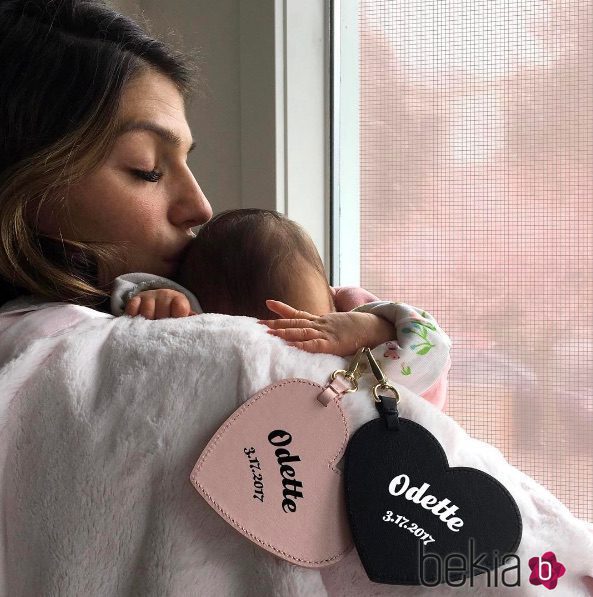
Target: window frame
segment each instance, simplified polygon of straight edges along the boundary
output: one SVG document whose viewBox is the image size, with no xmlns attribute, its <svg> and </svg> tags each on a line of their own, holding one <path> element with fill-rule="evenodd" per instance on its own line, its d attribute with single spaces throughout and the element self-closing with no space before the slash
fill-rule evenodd
<svg viewBox="0 0 593 597">
<path fill-rule="evenodd" d="M 361 286 L 360 205 L 360 97 L 358 0 L 330 0 L 332 29 L 331 50 L 331 92 L 330 109 L 332 117 L 331 142 L 331 238 L 332 242 L 331 261 L 332 282 L 336 285 Z"/>
<path fill-rule="evenodd" d="M 331 278 L 331 224 L 330 83 L 331 4 L 329 0 L 259 0 L 239 3 L 241 122 L 241 206 L 277 209 L 303 226 L 313 239 Z"/>
</svg>

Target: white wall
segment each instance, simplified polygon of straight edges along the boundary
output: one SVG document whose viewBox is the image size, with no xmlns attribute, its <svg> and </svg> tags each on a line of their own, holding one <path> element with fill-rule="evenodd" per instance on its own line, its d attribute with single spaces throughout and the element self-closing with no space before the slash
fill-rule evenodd
<svg viewBox="0 0 593 597">
<path fill-rule="evenodd" d="M 151 24 L 150 32 L 185 52 L 199 51 L 201 59 L 201 72 L 197 86 L 198 92 L 187 107 L 187 118 L 198 146 L 187 160 L 216 213 L 222 210 L 241 207 L 241 114 L 240 91 L 240 0 L 176 0 L 170 3 L 159 0 L 112 0 L 112 5 L 125 14 L 135 17 L 142 12 Z"/>
</svg>

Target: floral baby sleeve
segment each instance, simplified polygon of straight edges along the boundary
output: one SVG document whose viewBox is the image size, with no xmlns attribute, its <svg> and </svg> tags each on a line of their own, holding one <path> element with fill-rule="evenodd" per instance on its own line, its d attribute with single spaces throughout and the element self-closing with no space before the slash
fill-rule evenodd
<svg viewBox="0 0 593 597">
<path fill-rule="evenodd" d="M 442 409 L 446 401 L 447 375 L 451 365 L 450 354 L 452 343 L 449 337 L 442 329 L 434 317 L 426 311 L 401 302 L 376 301 L 355 308 L 353 311 L 372 313 L 391 321 L 395 326 L 397 339 L 377 346 L 372 352 L 388 378 L 394 382 L 405 386 L 415 393 L 424 397 L 436 406 Z"/>
</svg>

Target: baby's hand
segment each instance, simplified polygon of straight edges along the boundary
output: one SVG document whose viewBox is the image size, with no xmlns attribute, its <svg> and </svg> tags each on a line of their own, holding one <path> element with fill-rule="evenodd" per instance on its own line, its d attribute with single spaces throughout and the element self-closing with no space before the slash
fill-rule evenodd
<svg viewBox="0 0 593 597">
<path fill-rule="evenodd" d="M 168 289 L 153 289 L 139 292 L 136 296 L 129 300 L 125 308 L 124 314 L 131 316 L 140 315 L 147 319 L 154 320 L 169 318 L 178 318 L 196 314 L 191 308 L 189 300 L 184 294 L 176 290 Z"/>
<path fill-rule="evenodd" d="M 358 312 L 341 312 L 318 316 L 302 311 L 297 310 L 279 301 L 270 300 L 265 302 L 269 309 L 285 318 L 274 320 L 262 320 L 258 322 L 272 328 L 267 332 L 283 339 L 293 346 L 312 353 L 327 353 L 343 356 L 353 355 L 360 347 L 366 346 L 372 348 L 395 337 L 395 329 L 393 324 L 373 314 Z"/>
</svg>

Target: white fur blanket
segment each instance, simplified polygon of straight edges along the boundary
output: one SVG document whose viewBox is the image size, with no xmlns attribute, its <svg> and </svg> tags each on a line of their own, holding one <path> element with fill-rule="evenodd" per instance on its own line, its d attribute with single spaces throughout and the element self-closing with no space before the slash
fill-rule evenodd
<svg viewBox="0 0 593 597">
<path fill-rule="evenodd" d="M 255 546 L 225 522 L 197 493 L 188 479 L 194 463 L 218 426 L 246 399 L 270 383 L 285 378 L 302 377 L 324 384 L 331 372 L 347 362 L 333 355 L 314 355 L 289 347 L 252 319 L 211 314 L 176 320 L 147 321 L 141 318 L 89 318 L 90 310 L 76 307 L 55 307 L 4 320 L 0 341 L 0 594 L 12 597 L 27 596 L 188 595 L 242 596 L 457 595 L 550 595 L 547 589 L 530 585 L 528 559 L 551 549 L 568 569 L 552 595 L 590 596 L 585 577 L 593 574 L 593 525 L 577 519 L 549 492 L 505 461 L 498 449 L 469 437 L 456 422 L 413 393 L 401 388 L 400 414 L 422 424 L 442 443 L 452 466 L 470 466 L 489 472 L 511 491 L 520 509 L 524 525 L 522 541 L 517 552 L 521 560 L 521 588 L 485 588 L 485 575 L 476 576 L 475 585 L 452 589 L 379 585 L 368 581 L 354 549 L 344 560 L 323 571 L 296 567 Z M 353 430 L 377 414 L 364 388 L 342 400 Z M 73 313 L 79 321 L 67 329 L 45 327 L 52 336 L 34 339 L 40 317 L 68 320 Z"/>
</svg>

